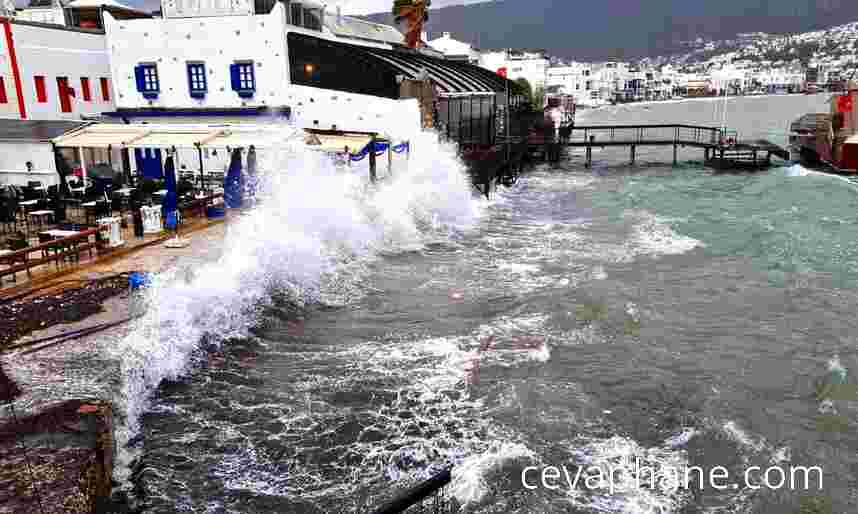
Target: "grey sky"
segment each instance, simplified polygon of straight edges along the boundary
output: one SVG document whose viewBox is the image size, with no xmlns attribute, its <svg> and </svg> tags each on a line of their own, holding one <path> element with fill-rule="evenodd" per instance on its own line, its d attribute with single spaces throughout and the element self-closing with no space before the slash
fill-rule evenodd
<svg viewBox="0 0 858 514">
<path fill-rule="evenodd" d="M 342 7 L 344 14 L 365 14 L 383 12 L 387 12 L 391 9 L 393 0 L 322 0 L 322 3 L 326 3 L 331 9 L 338 5 Z M 160 0 L 117 0 L 132 7 L 141 7 L 147 10 L 157 10 L 160 5 Z M 432 9 L 453 5 L 469 4 L 483 2 L 493 0 L 432 0 Z M 28 4 L 28 0 L 14 0 L 16 5 L 20 7 L 24 7 Z"/>
</svg>

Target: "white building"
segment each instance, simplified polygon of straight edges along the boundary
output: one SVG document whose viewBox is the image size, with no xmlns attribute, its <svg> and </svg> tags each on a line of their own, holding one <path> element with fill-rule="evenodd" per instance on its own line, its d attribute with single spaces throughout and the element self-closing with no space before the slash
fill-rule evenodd
<svg viewBox="0 0 858 514">
<path fill-rule="evenodd" d="M 480 52 L 467 43 L 453 39 L 449 32 L 444 32 L 442 37 L 428 41 L 428 45 L 443 54 L 447 59 L 466 62 L 473 64 L 479 64 L 480 60 Z"/>
<path fill-rule="evenodd" d="M 204 4 L 189 0 L 164 0 L 164 19 L 116 20 L 107 12 L 104 16 L 111 70 L 116 94 L 116 111 L 110 115 L 130 122 L 173 123 L 234 123 L 253 119 L 286 121 L 305 129 L 374 132 L 394 137 L 419 130 L 423 121 L 417 99 L 401 98 L 400 81 L 425 76 L 433 81 L 439 94 L 481 93 L 489 96 L 504 90 L 502 79 L 475 67 L 449 65 L 424 53 L 398 50 L 403 36 L 393 28 L 369 23 L 326 11 L 315 0 L 289 1 L 235 0 L 226 4 Z M 180 159 L 196 163 L 196 157 Z"/>
<path fill-rule="evenodd" d="M 526 79 L 534 92 L 538 89 L 545 89 L 547 85 L 547 71 L 550 65 L 550 60 L 542 50 L 533 52 L 512 50 L 485 52 L 481 54 L 479 65 L 491 71 L 496 72 L 501 68 L 506 68 L 509 80 L 516 80 L 522 78 Z"/>
<path fill-rule="evenodd" d="M 587 63 L 573 63 L 563 66 L 554 66 L 547 69 L 546 84 L 548 88 L 558 87 L 562 93 L 571 95 L 575 98 L 576 104 L 585 106 L 594 105 L 600 102 L 599 84 L 591 65 Z"/>
<path fill-rule="evenodd" d="M 109 63 L 104 34 L 97 30 L 0 18 L 5 37 L 0 38 L 0 117 L 38 120 L 77 119 L 114 110 L 114 96 Z"/>
</svg>

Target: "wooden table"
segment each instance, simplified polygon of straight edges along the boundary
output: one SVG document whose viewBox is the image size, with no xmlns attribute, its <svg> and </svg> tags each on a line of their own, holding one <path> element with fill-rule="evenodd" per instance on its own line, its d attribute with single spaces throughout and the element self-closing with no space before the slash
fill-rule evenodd
<svg viewBox="0 0 858 514">
<path fill-rule="evenodd" d="M 45 221 L 49 221 L 54 215 L 54 210 L 39 210 L 37 211 L 33 211 L 29 212 L 29 216 L 33 218 L 36 223 L 37 221 L 40 227 Z"/>
<path fill-rule="evenodd" d="M 46 234 L 52 236 L 50 237 L 59 238 L 69 237 L 79 233 L 78 231 L 53 229 L 54 230 L 48 230 L 39 233 L 42 234 Z"/>
</svg>

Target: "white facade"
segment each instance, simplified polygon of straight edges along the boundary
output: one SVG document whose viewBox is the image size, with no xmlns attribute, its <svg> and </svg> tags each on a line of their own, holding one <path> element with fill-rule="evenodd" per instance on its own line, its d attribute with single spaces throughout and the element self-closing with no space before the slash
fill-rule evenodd
<svg viewBox="0 0 858 514">
<path fill-rule="evenodd" d="M 441 53 L 447 58 L 453 60 L 459 60 L 474 64 L 480 63 L 480 55 L 479 51 L 473 48 L 470 44 L 453 39 L 449 32 L 444 32 L 442 37 L 428 41 L 428 45 Z"/>
<path fill-rule="evenodd" d="M 143 121 L 139 111 L 164 112 L 163 117 L 154 117 L 159 121 L 180 122 L 184 119 L 174 117 L 176 110 L 194 109 L 198 112 L 208 110 L 254 108 L 291 108 L 293 122 L 303 128 L 332 129 L 361 131 L 412 130 L 421 124 L 416 100 L 397 100 L 290 84 L 289 54 L 287 34 L 297 32 L 335 41 L 334 35 L 287 24 L 283 5 L 278 2 L 267 15 L 125 20 L 119 22 L 105 13 L 105 23 L 109 45 L 111 70 L 116 91 L 116 105 L 119 111 L 135 121 Z M 252 63 L 256 88 L 251 96 L 241 97 L 231 86 L 230 66 L 237 62 Z M 135 66 L 148 63 L 156 65 L 160 90 L 156 97 L 147 98 L 139 91 L 135 76 Z M 198 99 L 189 95 L 188 62 L 204 64 L 208 91 Z M 236 121 L 237 117 L 226 112 L 217 121 Z"/>
<path fill-rule="evenodd" d="M 547 69 L 546 83 L 547 87 L 558 87 L 565 94 L 571 95 L 575 98 L 576 104 L 583 105 L 591 105 L 595 99 L 593 93 L 598 92 L 599 88 L 597 77 L 593 73 L 591 65 L 584 63 L 573 63 L 563 66 L 554 66 Z"/>
<path fill-rule="evenodd" d="M 511 80 L 522 78 L 527 80 L 534 92 L 538 89 L 544 89 L 547 85 L 547 71 L 551 62 L 543 52 L 526 52 L 506 50 L 501 51 L 486 52 L 481 54 L 479 64 L 482 67 L 494 72 L 503 67 L 507 68 L 507 77 Z"/>
<path fill-rule="evenodd" d="M 105 36 L 99 32 L 54 25 L 37 24 L 13 20 L 0 22 L 7 37 L 0 38 L 0 75 L 5 98 L 5 102 L 0 101 L 0 117 L 41 120 L 76 119 L 114 110 L 114 96 L 108 55 L 105 45 Z M 65 110 L 62 105 L 59 79 L 63 79 L 74 92 Z M 44 85 L 44 97 L 39 95 L 40 83 Z M 10 38 L 12 42 L 12 48 L 6 43 Z M 103 85 L 107 86 L 106 96 L 103 90 Z"/>
</svg>

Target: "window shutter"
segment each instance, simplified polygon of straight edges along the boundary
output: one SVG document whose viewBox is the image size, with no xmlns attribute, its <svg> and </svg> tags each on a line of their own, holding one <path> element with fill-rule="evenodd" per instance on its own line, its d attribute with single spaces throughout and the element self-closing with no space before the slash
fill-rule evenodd
<svg viewBox="0 0 858 514">
<path fill-rule="evenodd" d="M 139 65 L 134 68 L 136 83 L 136 87 L 138 92 L 145 92 L 145 82 L 144 71 L 143 66 Z"/>
<path fill-rule="evenodd" d="M 234 91 L 238 91 L 241 89 L 240 85 L 239 64 L 230 64 L 230 70 L 231 86 Z"/>
<path fill-rule="evenodd" d="M 188 85 L 188 89 L 192 96 L 193 96 L 194 90 L 194 86 L 192 78 L 192 65 L 188 64 L 186 66 L 186 70 Z"/>
</svg>

